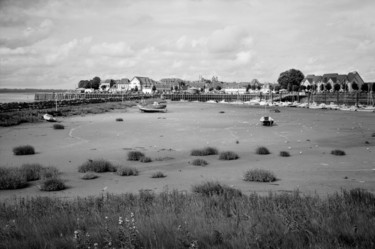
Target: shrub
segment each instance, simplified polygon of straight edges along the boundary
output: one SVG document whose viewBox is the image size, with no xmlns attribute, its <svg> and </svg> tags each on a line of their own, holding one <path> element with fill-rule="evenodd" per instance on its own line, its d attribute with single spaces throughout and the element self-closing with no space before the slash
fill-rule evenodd
<svg viewBox="0 0 375 249">
<path fill-rule="evenodd" d="M 143 156 L 145 157 L 141 157 L 139 161 L 143 163 L 147 163 L 152 162 L 152 159 L 149 157 Z"/>
<path fill-rule="evenodd" d="M 54 124 L 53 127 L 55 129 L 64 129 L 65 128 L 64 125 L 58 124 Z"/>
<path fill-rule="evenodd" d="M 140 173 L 139 172 L 136 168 L 132 167 L 124 166 L 118 166 L 117 169 L 116 174 L 120 175 L 121 176 L 136 176 Z"/>
<path fill-rule="evenodd" d="M 339 150 L 335 149 L 337 150 L 332 150 L 331 153 L 333 155 L 339 156 L 343 156 L 347 154 L 343 151 L 341 150 Z"/>
<path fill-rule="evenodd" d="M 195 185 L 192 187 L 192 191 L 195 193 L 201 194 L 207 196 L 218 195 L 237 196 L 242 196 L 242 192 L 240 190 L 221 184 L 220 183 L 211 181 L 212 182 L 206 182 L 201 184 Z"/>
<path fill-rule="evenodd" d="M 191 156 L 201 156 L 216 155 L 218 154 L 218 150 L 216 148 L 212 147 L 205 147 L 207 148 L 199 149 L 195 149 L 191 151 Z"/>
<path fill-rule="evenodd" d="M 20 146 L 13 148 L 13 151 L 14 155 L 30 155 L 35 154 L 35 151 L 33 147 L 29 145 L 23 145 L 25 146 Z"/>
<path fill-rule="evenodd" d="M 80 178 L 84 180 L 89 180 L 98 178 L 98 175 L 94 174 L 89 172 L 90 173 L 86 173 Z"/>
<path fill-rule="evenodd" d="M 117 123 L 118 122 L 122 122 L 124 120 L 121 118 L 116 118 Z"/>
<path fill-rule="evenodd" d="M 54 178 L 51 178 L 45 179 L 40 187 L 41 190 L 44 191 L 58 191 L 66 189 L 66 187 L 64 183 L 61 179 L 53 177 Z"/>
<path fill-rule="evenodd" d="M 269 150 L 265 147 L 261 146 L 262 147 L 258 147 L 256 150 L 256 154 L 263 155 L 265 155 L 270 154 Z"/>
<path fill-rule="evenodd" d="M 163 178 L 167 176 L 163 173 L 164 172 L 159 171 L 154 173 L 153 173 L 151 177 L 152 178 Z"/>
<path fill-rule="evenodd" d="M 128 160 L 131 161 L 138 161 L 143 157 L 145 156 L 142 152 L 138 151 L 129 151 L 128 154 Z"/>
<path fill-rule="evenodd" d="M 27 186 L 27 180 L 26 176 L 20 169 L 16 168 L 6 168 L 0 167 L 0 189 L 16 189 L 23 188 Z"/>
<path fill-rule="evenodd" d="M 27 181 L 32 181 L 41 179 L 40 178 L 40 174 L 44 167 L 39 164 L 23 164 L 20 169 L 26 177 Z"/>
<path fill-rule="evenodd" d="M 235 160 L 239 158 L 239 157 L 235 152 L 229 151 L 225 151 L 227 152 L 221 152 L 219 156 L 219 159 L 222 160 Z"/>
<path fill-rule="evenodd" d="M 93 160 L 89 159 L 78 168 L 78 171 L 82 173 L 84 173 L 90 171 L 99 173 L 104 172 L 115 172 L 116 170 L 116 169 L 112 164 L 112 163 L 108 161 L 103 159 Z"/>
<path fill-rule="evenodd" d="M 197 166 L 204 166 L 208 165 L 208 162 L 203 159 L 201 159 L 197 158 L 199 159 L 194 159 L 191 163 L 192 165 Z"/>
<path fill-rule="evenodd" d="M 247 181 L 266 182 L 272 182 L 277 180 L 275 176 L 271 171 L 260 169 L 253 169 L 245 172 L 244 176 L 244 180 Z"/>
<path fill-rule="evenodd" d="M 43 179 L 57 178 L 59 174 L 58 168 L 57 170 L 55 167 L 48 166 L 50 167 L 45 167 L 41 169 L 40 174 L 40 178 Z"/>
<path fill-rule="evenodd" d="M 290 156 L 289 152 L 285 151 L 280 151 L 280 156 L 283 157 L 290 157 Z"/>
</svg>

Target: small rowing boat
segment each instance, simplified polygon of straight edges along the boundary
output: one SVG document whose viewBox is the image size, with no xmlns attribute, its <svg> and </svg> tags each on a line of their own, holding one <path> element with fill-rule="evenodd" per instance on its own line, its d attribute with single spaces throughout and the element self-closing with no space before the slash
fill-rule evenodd
<svg viewBox="0 0 375 249">
<path fill-rule="evenodd" d="M 49 122 L 56 122 L 57 121 L 56 118 L 55 119 L 52 115 L 48 114 L 44 114 L 43 117 L 43 119 Z"/>
</svg>

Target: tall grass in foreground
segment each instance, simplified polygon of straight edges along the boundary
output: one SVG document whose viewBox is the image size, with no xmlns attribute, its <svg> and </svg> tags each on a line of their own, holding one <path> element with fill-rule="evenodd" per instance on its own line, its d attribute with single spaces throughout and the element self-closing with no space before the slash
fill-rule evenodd
<svg viewBox="0 0 375 249">
<path fill-rule="evenodd" d="M 264 197 L 253 194 L 249 196 L 217 194 L 210 195 L 188 194 L 175 191 L 154 194 L 149 191 L 143 191 L 138 194 L 108 195 L 70 200 L 42 197 L 23 199 L 0 204 L 0 248 L 95 248 L 122 248 L 166 248 L 236 248 L 374 248 L 375 236 L 374 210 L 375 206 L 375 196 L 363 190 L 355 189 L 350 191 L 345 191 L 322 198 L 315 196 L 301 196 L 296 192 L 292 194 L 274 194 Z"/>
</svg>

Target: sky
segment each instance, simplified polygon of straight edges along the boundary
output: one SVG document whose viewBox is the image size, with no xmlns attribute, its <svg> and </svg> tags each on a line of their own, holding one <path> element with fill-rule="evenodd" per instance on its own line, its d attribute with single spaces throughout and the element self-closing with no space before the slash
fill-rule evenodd
<svg viewBox="0 0 375 249">
<path fill-rule="evenodd" d="M 156 80 L 173 77 L 189 80 L 198 80 L 200 75 L 207 79 L 217 76 L 219 80 L 230 82 L 248 82 L 255 78 L 262 82 L 276 82 L 280 73 L 292 68 L 300 70 L 305 74 L 344 73 L 357 71 L 366 82 L 375 82 L 375 1 L 369 0 L 105 0 L 0 0 L 0 88 L 32 88 L 73 89 L 77 87 L 80 80 L 89 80 L 96 76 L 102 79 L 117 79 L 144 76 Z"/>
</svg>

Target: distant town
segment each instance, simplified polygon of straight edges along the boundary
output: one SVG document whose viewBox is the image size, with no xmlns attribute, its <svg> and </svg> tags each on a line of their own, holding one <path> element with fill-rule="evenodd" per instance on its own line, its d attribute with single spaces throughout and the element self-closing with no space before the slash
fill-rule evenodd
<svg viewBox="0 0 375 249">
<path fill-rule="evenodd" d="M 276 83 L 264 82 L 254 79 L 248 82 L 226 82 L 220 81 L 218 77 L 214 76 L 210 79 L 199 76 L 198 80 L 194 81 L 189 81 L 177 78 L 165 78 L 158 81 L 152 79 L 148 77 L 134 76 L 130 81 L 129 78 L 115 79 L 107 79 L 103 80 L 98 77 L 88 80 L 81 80 L 78 84 L 76 91 L 84 93 L 101 92 L 113 93 L 138 92 L 145 94 L 179 92 L 184 91 L 200 93 L 242 94 L 251 93 L 277 93 L 280 91 L 293 91 L 330 92 L 348 92 L 359 91 L 366 92 L 375 91 L 375 87 L 374 82 L 365 82 L 358 72 L 350 72 L 346 74 L 330 73 L 319 75 L 312 74 L 304 76 L 299 70 L 291 69 L 282 73 Z"/>
</svg>

